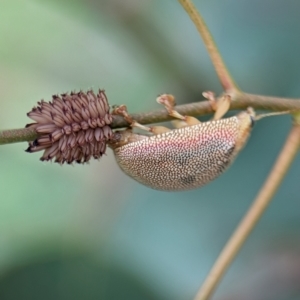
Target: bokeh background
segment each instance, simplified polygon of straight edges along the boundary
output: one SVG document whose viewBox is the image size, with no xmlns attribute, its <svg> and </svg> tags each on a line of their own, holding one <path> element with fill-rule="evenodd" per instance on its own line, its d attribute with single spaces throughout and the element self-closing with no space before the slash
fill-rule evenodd
<svg viewBox="0 0 300 300">
<path fill-rule="evenodd" d="M 0 146 L 0 299 L 154 299 L 192 299 L 218 254 L 251 203 L 269 171 L 292 124 L 289 115 L 261 120 L 255 127 L 250 141 L 228 172 L 202 189 L 187 192 L 171 193 L 155 191 L 138 184 L 119 171 L 111 151 L 99 162 L 94 160 L 88 165 L 62 166 L 38 161 L 40 153 L 30 155 L 24 152 L 27 143 Z M 139 112 L 158 108 L 155 99 L 158 94 L 166 92 L 174 94 L 178 103 L 200 101 L 204 90 L 222 91 L 203 45 L 193 25 L 176 0 L 74 0 L 70 1 L 0 0 L 0 129 L 20 128 L 30 121 L 25 114 L 41 99 L 50 100 L 52 94 L 70 91 L 104 88 L 111 104 L 127 104 L 130 112 Z M 300 97 L 300 38 L 299 1 L 270 0 L 239 1 L 195 0 L 213 34 L 223 56 L 238 84 L 247 92 L 290 97 Z M 270 207 L 249 239 L 218 289 L 214 299 L 273 300 L 300 300 L 300 160 L 298 156 Z"/>
</svg>

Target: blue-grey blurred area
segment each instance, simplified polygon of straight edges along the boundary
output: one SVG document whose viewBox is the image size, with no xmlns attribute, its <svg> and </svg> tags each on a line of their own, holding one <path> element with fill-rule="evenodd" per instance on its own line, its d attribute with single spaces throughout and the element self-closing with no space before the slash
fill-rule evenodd
<svg viewBox="0 0 300 300">
<path fill-rule="evenodd" d="M 136 299 L 175 300 L 192 299 L 220 251 L 250 205 L 271 168 L 291 126 L 291 118 L 285 115 L 259 121 L 247 146 L 230 169 L 221 177 L 203 188 L 189 192 L 169 193 L 152 190 L 135 182 L 120 171 L 110 150 L 100 161 L 93 161 L 88 165 L 61 166 L 39 161 L 40 153 L 25 154 L 26 143 L 0 146 L 0 299 Z M 50 100 L 52 95 L 69 91 L 105 88 L 110 104 L 126 104 L 130 112 L 148 111 L 159 107 L 154 100 L 158 94 L 166 92 L 175 94 L 178 104 L 203 100 L 201 93 L 206 90 L 222 91 L 208 56 L 195 28 L 176 0 L 54 0 L 0 0 L 0 129 L 20 128 L 31 121 L 25 114 L 41 99 Z M 248 92 L 289 97 L 300 97 L 300 21 L 299 17 L 300 1 L 287 0 L 241 1 L 195 0 L 195 4 L 202 13 L 230 70 L 240 87 Z M 298 156 L 269 208 L 243 248 L 218 289 L 214 299 L 223 300 L 300 300 L 300 160 Z"/>
</svg>

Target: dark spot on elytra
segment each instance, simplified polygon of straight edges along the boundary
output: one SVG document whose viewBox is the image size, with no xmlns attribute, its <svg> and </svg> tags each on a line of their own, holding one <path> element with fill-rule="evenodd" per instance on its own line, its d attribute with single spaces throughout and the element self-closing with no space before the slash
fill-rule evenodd
<svg viewBox="0 0 300 300">
<path fill-rule="evenodd" d="M 180 181 L 184 184 L 191 184 L 195 182 L 196 178 L 194 175 L 187 175 L 189 176 L 180 179 Z"/>
</svg>

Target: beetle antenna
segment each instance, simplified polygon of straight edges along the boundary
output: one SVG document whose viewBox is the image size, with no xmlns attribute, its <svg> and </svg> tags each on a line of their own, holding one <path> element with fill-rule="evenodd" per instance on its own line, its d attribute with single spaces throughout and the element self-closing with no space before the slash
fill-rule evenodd
<svg viewBox="0 0 300 300">
<path fill-rule="evenodd" d="M 291 113 L 290 109 L 289 111 L 273 112 L 271 113 L 261 114 L 255 117 L 255 119 L 256 121 L 266 117 L 280 115 L 286 114 L 290 114 Z"/>
</svg>

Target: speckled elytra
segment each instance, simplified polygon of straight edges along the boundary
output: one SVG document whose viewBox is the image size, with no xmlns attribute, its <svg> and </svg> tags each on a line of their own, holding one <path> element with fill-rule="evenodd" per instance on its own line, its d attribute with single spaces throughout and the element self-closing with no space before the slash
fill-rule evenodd
<svg viewBox="0 0 300 300">
<path fill-rule="evenodd" d="M 168 191 L 182 191 L 200 187 L 212 181 L 228 168 L 247 141 L 256 118 L 253 109 L 249 109 L 229 118 L 221 119 L 228 110 L 230 105 L 230 96 L 224 96 L 217 103 L 211 93 L 206 93 L 215 111 L 214 120 L 201 123 L 198 119 L 188 116 L 182 116 L 174 109 L 175 101 L 172 95 L 165 94 L 158 97 L 157 102 L 164 105 L 170 116 L 175 117 L 175 130 L 160 126 L 147 127 L 138 123 L 130 117 L 124 105 L 115 108 L 114 113 L 123 116 L 130 125 L 150 132 L 152 136 L 133 133 L 131 128 L 115 132 L 114 140 L 108 145 L 113 149 L 117 163 L 124 172 L 137 181 L 153 189 Z"/>
</svg>

